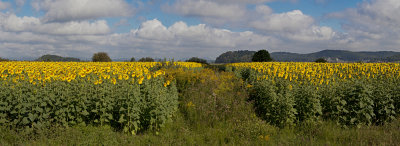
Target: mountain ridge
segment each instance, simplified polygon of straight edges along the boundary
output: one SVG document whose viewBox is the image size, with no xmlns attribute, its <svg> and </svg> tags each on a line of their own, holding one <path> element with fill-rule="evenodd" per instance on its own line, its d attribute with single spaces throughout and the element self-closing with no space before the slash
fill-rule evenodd
<svg viewBox="0 0 400 146">
<path fill-rule="evenodd" d="M 331 62 L 400 62 L 400 52 L 390 51 L 364 51 L 356 52 L 345 50 L 323 50 L 317 52 L 304 54 L 287 52 L 274 52 L 270 53 L 272 58 L 276 61 L 283 62 L 313 62 L 319 58 L 324 58 Z M 251 56 L 257 51 L 240 50 L 238 51 L 229 51 L 220 55 L 215 62 L 218 63 L 225 63 L 246 62 L 251 62 Z"/>
</svg>

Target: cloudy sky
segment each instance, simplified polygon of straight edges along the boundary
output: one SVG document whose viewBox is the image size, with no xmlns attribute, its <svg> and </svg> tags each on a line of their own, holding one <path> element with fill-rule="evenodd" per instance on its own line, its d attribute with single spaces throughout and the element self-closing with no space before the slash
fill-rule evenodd
<svg viewBox="0 0 400 146">
<path fill-rule="evenodd" d="M 253 50 L 266 49 L 271 52 L 282 51 L 300 53 L 309 53 L 327 49 L 359 51 L 400 51 L 400 0 L 0 0 L 0 57 L 16 59 L 25 58 L 34 58 L 46 54 L 51 54 L 89 59 L 93 53 L 102 51 L 107 52 L 113 59 L 136 57 L 170 58 L 181 59 L 195 56 L 214 60 L 221 53 L 232 50 Z"/>
</svg>

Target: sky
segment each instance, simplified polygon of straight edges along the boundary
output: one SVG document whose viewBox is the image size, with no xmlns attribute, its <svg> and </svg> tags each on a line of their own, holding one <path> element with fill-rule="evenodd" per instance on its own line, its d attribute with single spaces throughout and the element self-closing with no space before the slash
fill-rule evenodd
<svg viewBox="0 0 400 146">
<path fill-rule="evenodd" d="M 118 59 L 135 57 L 137 59 L 144 57 L 178 59 L 197 57 L 208 59 L 214 59 L 224 52 L 240 50 L 251 50 L 255 51 L 263 49 L 274 52 L 310 53 L 328 49 L 333 50 L 368 51 L 400 51 L 400 0 L 0 0 L 0 57 L 13 59 L 36 58 L 46 54 L 50 54 L 83 59 L 90 59 L 95 52 L 107 52 L 112 59 Z"/>
</svg>

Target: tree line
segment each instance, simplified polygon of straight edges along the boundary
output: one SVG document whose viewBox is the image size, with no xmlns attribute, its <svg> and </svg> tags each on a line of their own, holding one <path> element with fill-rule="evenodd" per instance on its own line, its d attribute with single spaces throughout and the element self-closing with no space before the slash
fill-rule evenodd
<svg viewBox="0 0 400 146">
<path fill-rule="evenodd" d="M 225 63 L 248 62 L 267 62 L 274 61 L 274 59 L 273 59 L 268 51 L 264 49 L 265 50 L 260 50 L 256 52 L 254 51 L 242 50 L 231 52 L 233 51 L 229 51 L 220 55 L 216 60 L 215 63 Z M 77 58 L 67 57 L 63 57 L 55 55 L 43 55 L 43 56 L 35 60 L 36 61 L 46 61 L 44 62 L 54 61 L 69 62 L 74 61 L 72 62 L 77 62 L 81 61 L 81 60 Z M 96 62 L 112 62 L 112 60 L 106 52 L 100 52 L 93 54 L 91 61 Z M 201 58 L 195 57 L 193 57 L 185 61 L 188 62 L 195 62 L 204 64 L 208 64 L 207 60 Z M 138 60 L 137 61 L 138 62 L 152 62 L 156 61 L 153 58 L 149 57 L 143 57 Z M 318 58 L 315 62 L 325 63 L 327 60 L 323 58 Z M 129 61 L 132 62 L 136 62 L 136 58 L 132 57 Z M 10 60 L 6 59 L 0 58 L 0 61 L 8 61 Z"/>
</svg>

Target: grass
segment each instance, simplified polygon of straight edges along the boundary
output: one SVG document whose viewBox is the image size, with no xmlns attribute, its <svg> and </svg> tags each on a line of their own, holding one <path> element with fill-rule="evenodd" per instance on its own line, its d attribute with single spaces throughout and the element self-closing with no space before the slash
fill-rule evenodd
<svg viewBox="0 0 400 146">
<path fill-rule="evenodd" d="M 88 126 L 76 126 L 67 128 L 59 127 L 54 127 L 32 133 L 17 132 L 11 129 L 0 127 L 0 145 L 400 145 L 400 118 L 387 125 L 344 129 L 331 122 L 327 121 L 316 123 L 309 123 L 281 129 L 271 126 L 258 118 L 253 111 L 252 103 L 247 101 L 248 96 L 246 89 L 246 84 L 231 73 L 223 72 L 216 72 L 209 69 L 205 69 L 201 71 L 177 71 L 172 69 L 166 71 L 174 75 L 178 83 L 185 86 L 177 86 L 180 93 L 180 101 L 179 110 L 173 118 L 173 120 L 163 127 L 161 131 L 149 131 L 135 135 L 126 134 L 115 130 L 107 126 L 98 127 Z"/>
</svg>

